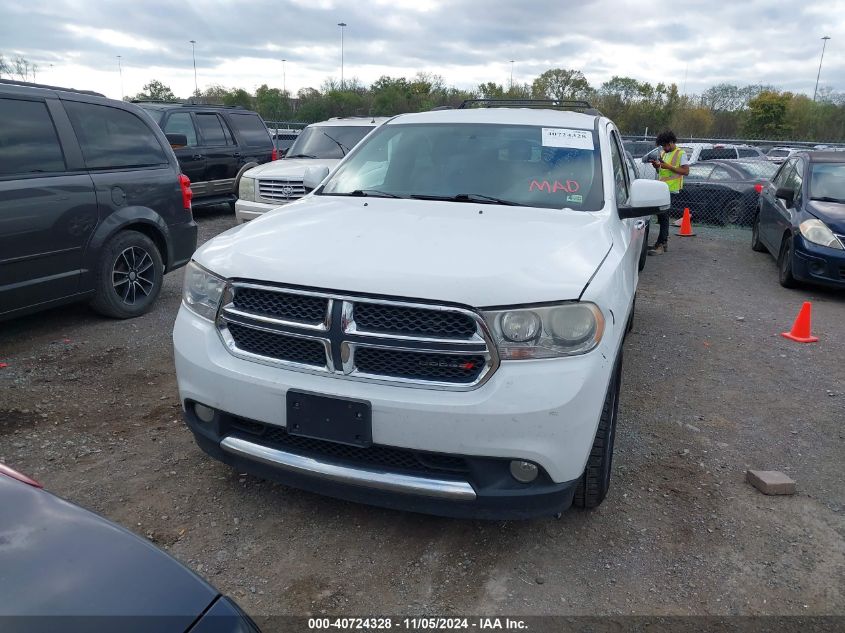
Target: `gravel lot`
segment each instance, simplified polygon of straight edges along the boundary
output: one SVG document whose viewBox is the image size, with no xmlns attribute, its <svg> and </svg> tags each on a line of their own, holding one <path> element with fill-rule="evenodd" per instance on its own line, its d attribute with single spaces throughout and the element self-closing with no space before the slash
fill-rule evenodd
<svg viewBox="0 0 845 633">
<path fill-rule="evenodd" d="M 786 290 L 778 285 L 774 259 L 751 251 L 747 243 L 702 235 L 671 241 L 668 255 L 650 259 L 642 277 L 635 328 L 626 345 L 623 392 L 612 487 L 606 503 L 595 512 L 570 511 L 561 518 L 518 523 L 457 521 L 370 508 L 312 495 L 239 474 L 203 455 L 181 421 L 169 337 L 180 299 L 181 272 L 169 275 L 155 311 L 132 322 L 106 321 L 79 305 L 0 324 L 0 410 L 0 460 L 42 481 L 53 492 L 96 511 L 154 541 L 233 597 L 251 614 L 628 614 L 746 614 L 845 615 L 845 426 L 845 362 L 845 294 L 814 289 Z M 746 468 L 783 470 L 797 480 L 799 491 L 794 497 L 765 497 L 743 482 Z M 790 326 L 803 300 L 814 301 L 814 331 L 821 343 L 801 346 L 776 336 Z M 203 241 L 234 224 L 233 216 L 222 211 L 197 214 Z"/>
</svg>

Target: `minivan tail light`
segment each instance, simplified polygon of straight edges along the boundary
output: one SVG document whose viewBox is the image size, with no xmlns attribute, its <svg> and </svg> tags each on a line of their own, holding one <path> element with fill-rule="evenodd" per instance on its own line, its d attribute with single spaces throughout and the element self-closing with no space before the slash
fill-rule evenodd
<svg viewBox="0 0 845 633">
<path fill-rule="evenodd" d="M 189 178 L 183 174 L 179 174 L 179 181 L 181 189 L 183 201 L 183 207 L 188 210 L 192 209 L 191 208 L 191 202 L 193 194 L 190 184 L 191 184 Z"/>
<path fill-rule="evenodd" d="M 278 160 L 278 149 L 274 147 L 271 154 L 271 161 L 275 161 Z"/>
<path fill-rule="evenodd" d="M 21 482 L 37 488 L 43 488 L 42 484 L 5 465 L 0 462 L 0 474 L 6 475 Z"/>
<path fill-rule="evenodd" d="M 759 194 L 761 194 L 763 190 L 763 185 L 760 183 L 758 183 L 754 185 L 754 187 L 755 191 Z"/>
</svg>

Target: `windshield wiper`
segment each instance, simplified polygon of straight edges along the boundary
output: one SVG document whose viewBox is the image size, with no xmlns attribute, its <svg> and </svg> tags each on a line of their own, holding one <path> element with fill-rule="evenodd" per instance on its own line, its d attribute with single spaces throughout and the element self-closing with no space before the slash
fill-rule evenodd
<svg viewBox="0 0 845 633">
<path fill-rule="evenodd" d="M 470 193 L 461 193 L 451 196 L 442 196 L 422 194 L 411 194 L 410 197 L 416 199 L 446 201 L 463 202 L 473 202 L 485 204 L 498 204 L 510 206 L 522 206 L 521 203 L 502 199 L 482 194 Z"/>
<path fill-rule="evenodd" d="M 338 193 L 324 194 L 326 195 L 343 196 L 366 197 L 400 198 L 402 198 L 402 196 L 396 194 L 375 189 L 358 189 L 345 193 Z"/>
<path fill-rule="evenodd" d="M 341 150 L 343 157 L 349 150 L 349 148 L 347 147 L 339 141 L 328 134 L 324 131 L 323 130 L 323 134 L 335 143 L 336 143 Z"/>
<path fill-rule="evenodd" d="M 301 154 L 297 154 L 285 156 L 285 158 L 306 158 L 313 159 L 318 158 L 315 156 L 310 154 L 306 154 L 300 153 Z"/>
<path fill-rule="evenodd" d="M 811 197 L 810 199 L 814 201 L 830 202 L 835 203 L 845 203 L 845 198 L 838 198 L 826 196 L 821 196 L 817 197 Z"/>
</svg>

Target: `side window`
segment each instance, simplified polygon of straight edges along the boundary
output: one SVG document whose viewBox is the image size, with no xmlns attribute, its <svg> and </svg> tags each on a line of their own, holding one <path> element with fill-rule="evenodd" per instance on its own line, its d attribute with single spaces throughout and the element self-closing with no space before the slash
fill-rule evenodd
<svg viewBox="0 0 845 633">
<path fill-rule="evenodd" d="M 709 178 L 709 179 L 714 181 L 723 180 L 732 180 L 733 177 L 729 171 L 723 167 L 719 166 L 715 166 Z"/>
<path fill-rule="evenodd" d="M 690 172 L 686 178 L 693 180 L 706 180 L 710 175 L 713 169 L 712 165 L 709 165 L 700 163 L 690 164 Z"/>
<path fill-rule="evenodd" d="M 255 147 L 263 147 L 272 148 L 272 141 L 268 130 L 261 118 L 256 114 L 229 112 L 228 117 L 240 139 L 248 146 Z"/>
<path fill-rule="evenodd" d="M 737 148 L 739 158 L 748 157 L 758 157 L 759 155 L 757 151 L 753 149 L 749 148 Z"/>
<path fill-rule="evenodd" d="M 63 101 L 65 107 L 79 141 L 86 164 L 91 169 L 102 169 L 153 166 L 167 164 L 168 160 L 156 136 L 146 123 L 133 113 L 118 108 L 72 101 Z"/>
<path fill-rule="evenodd" d="M 612 133 L 610 138 L 611 156 L 613 171 L 615 195 L 617 205 L 622 205 L 626 203 L 628 199 L 627 170 L 621 152 L 616 134 Z"/>
<path fill-rule="evenodd" d="M 2 98 L 0 102 L 0 177 L 15 174 L 47 173 L 63 172 L 66 168 L 63 153 L 51 118 L 44 102 Z"/>
<path fill-rule="evenodd" d="M 233 135 L 228 123 L 224 117 L 220 117 L 223 130 L 227 145 L 236 145 Z"/>
<path fill-rule="evenodd" d="M 187 140 L 187 146 L 192 147 L 197 145 L 197 135 L 190 113 L 184 112 L 171 113 L 168 118 L 164 129 L 165 133 L 178 134 L 182 134 L 186 136 Z"/>
<path fill-rule="evenodd" d="M 218 115 L 213 113 L 196 113 L 197 125 L 199 129 L 205 145 L 218 146 L 227 144 L 222 123 Z"/>
<path fill-rule="evenodd" d="M 802 160 L 797 160 L 795 163 L 795 169 L 791 172 L 789 177 L 786 182 L 785 186 L 791 189 L 795 192 L 795 205 L 800 204 L 801 193 L 803 178 L 804 164 Z"/>
<path fill-rule="evenodd" d="M 784 187 L 786 182 L 794 168 L 794 161 L 791 160 L 784 163 L 773 179 L 772 184 L 777 188 Z"/>
</svg>

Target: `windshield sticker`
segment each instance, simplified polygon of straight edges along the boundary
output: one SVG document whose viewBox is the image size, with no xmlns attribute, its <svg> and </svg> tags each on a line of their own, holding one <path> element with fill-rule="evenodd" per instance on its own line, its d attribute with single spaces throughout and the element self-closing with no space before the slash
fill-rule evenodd
<svg viewBox="0 0 845 633">
<path fill-rule="evenodd" d="M 545 191 L 548 193 L 556 193 L 559 191 L 563 191 L 570 194 L 574 194 L 580 190 L 580 185 L 577 181 L 571 180 L 567 180 L 564 184 L 557 180 L 551 183 L 547 180 L 539 181 L 535 179 L 530 182 L 529 188 L 529 192 L 537 190 Z"/>
<path fill-rule="evenodd" d="M 589 130 L 583 130 L 563 128 L 544 128 L 542 130 L 541 142 L 542 146 L 551 147 L 570 148 L 588 150 L 594 150 L 594 146 L 592 134 Z"/>
<path fill-rule="evenodd" d="M 580 195 L 567 195 L 566 197 L 566 201 L 581 204 L 583 201 L 583 197 Z"/>
</svg>

